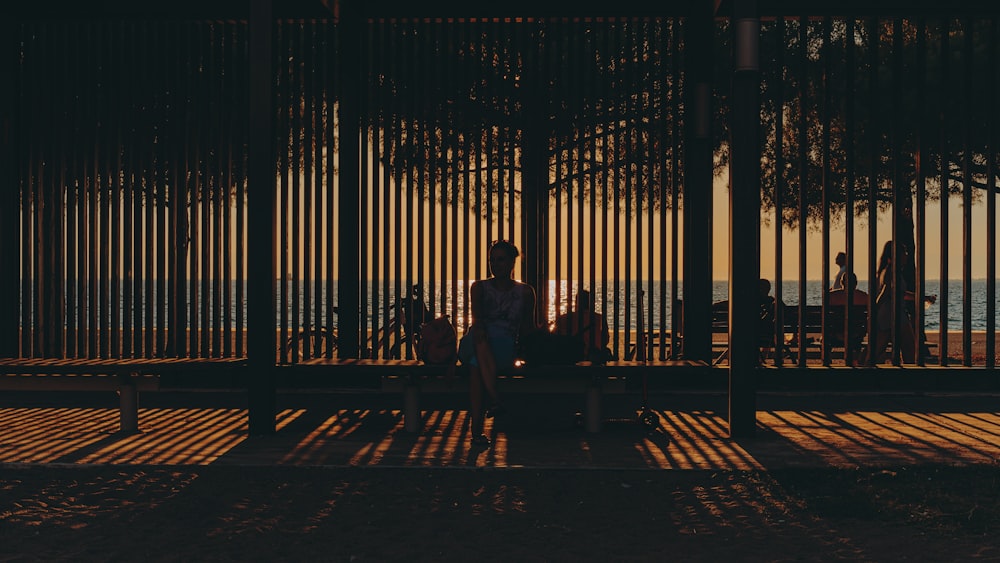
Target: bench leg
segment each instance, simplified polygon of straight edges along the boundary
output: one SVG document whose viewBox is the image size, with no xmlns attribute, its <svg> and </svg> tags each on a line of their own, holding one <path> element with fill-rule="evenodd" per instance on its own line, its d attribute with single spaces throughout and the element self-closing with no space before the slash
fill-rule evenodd
<svg viewBox="0 0 1000 563">
<path fill-rule="evenodd" d="M 120 401 L 120 432 L 125 433 L 133 433 L 138 432 L 138 392 L 134 381 L 129 377 L 122 377 L 118 390 Z"/>
<path fill-rule="evenodd" d="M 602 428 L 602 395 L 600 386 L 596 384 L 589 387 L 586 393 L 585 425 L 587 432 L 596 433 L 600 432 Z"/>
<path fill-rule="evenodd" d="M 412 382 L 408 382 L 404 390 L 404 409 L 403 413 L 404 421 L 404 427 L 407 432 L 416 433 L 420 432 L 423 426 L 420 405 L 420 392 L 419 385 Z"/>
</svg>

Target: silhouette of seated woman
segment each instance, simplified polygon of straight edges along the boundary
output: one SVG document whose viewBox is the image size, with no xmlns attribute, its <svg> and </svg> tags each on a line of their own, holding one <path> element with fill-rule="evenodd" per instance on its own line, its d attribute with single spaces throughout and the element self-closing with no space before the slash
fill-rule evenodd
<svg viewBox="0 0 1000 563">
<path fill-rule="evenodd" d="M 857 277 L 852 271 L 841 278 L 842 285 L 827 292 L 828 317 L 829 321 L 826 336 L 824 340 L 830 347 L 844 346 L 844 332 L 848 316 L 846 306 L 849 302 L 853 308 L 850 317 L 851 322 L 848 332 L 848 337 L 850 345 L 846 351 L 845 360 L 846 365 L 855 365 L 855 360 L 859 355 L 867 328 L 869 296 L 866 292 L 857 289 Z"/>
<path fill-rule="evenodd" d="M 487 415 L 500 414 L 503 410 L 496 383 L 498 369 L 510 368 L 514 365 L 520 336 L 528 334 L 536 329 L 535 314 L 536 293 L 531 286 L 513 279 L 514 264 L 519 252 L 515 245 L 507 241 L 493 241 L 488 252 L 489 267 L 492 277 L 474 282 L 470 288 L 472 322 L 459 344 L 459 358 L 462 364 L 469 367 L 470 414 L 473 446 L 489 446 L 491 442 L 484 432 L 484 419 Z M 484 393 L 493 403 L 489 411 L 484 410 Z"/>
</svg>

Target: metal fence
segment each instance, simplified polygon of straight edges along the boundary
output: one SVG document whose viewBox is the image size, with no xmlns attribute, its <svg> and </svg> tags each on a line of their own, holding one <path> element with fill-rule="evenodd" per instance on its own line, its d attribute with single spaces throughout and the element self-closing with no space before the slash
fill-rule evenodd
<svg viewBox="0 0 1000 563">
<path fill-rule="evenodd" d="M 462 331 L 469 321 L 468 285 L 488 275 L 485 252 L 490 240 L 510 239 L 523 250 L 516 276 L 537 286 L 540 323 L 570 309 L 576 292 L 589 289 L 611 325 L 613 351 L 620 357 L 680 357 L 684 252 L 703 253 L 707 269 L 716 254 L 728 254 L 726 239 L 684 241 L 685 155 L 684 18 L 374 19 L 363 31 L 359 79 L 346 78 L 338 53 L 338 26 L 328 20 L 278 21 L 274 29 L 275 177 L 277 274 L 275 327 L 281 363 L 337 354 L 337 339 L 354 338 L 363 356 L 413 356 L 406 337 L 415 328 L 399 322 L 399 305 L 415 288 L 433 316 L 448 314 Z M 18 24 L 13 123 L 17 209 L 4 211 L 19 227 L 19 355 L 46 357 L 229 357 L 246 355 L 246 283 L 248 244 L 247 200 L 248 68 L 245 22 L 37 21 Z M 832 255 L 842 249 L 875 305 L 878 253 L 886 239 L 913 246 L 913 291 L 927 294 L 927 280 L 939 280 L 935 309 L 941 363 L 995 365 L 997 20 L 781 18 L 764 22 L 761 31 L 762 231 L 750 234 L 775 266 L 760 270 L 784 299 L 803 308 L 831 283 Z M 710 59 L 715 78 L 709 127 L 715 154 L 715 214 L 695 219 L 724 228 L 731 70 L 728 23 L 718 20 Z M 361 332 L 355 335 L 336 331 L 340 280 L 357 282 Z M 338 120 L 339 101 L 347 87 L 360 92 L 361 136 L 344 139 Z M 344 267 L 337 242 L 346 221 L 360 236 L 360 268 Z M 961 351 L 949 350 L 947 332 L 959 317 Z M 340 148 L 347 142 L 359 145 L 359 162 L 344 162 Z M 344 209 L 343 190 L 359 190 L 357 208 Z M 343 184 L 341 172 L 349 167 L 361 177 L 359 186 Z M 987 342 L 985 355 L 973 357 L 973 334 Z M 929 321 L 922 307 L 911 312 L 921 328 Z M 975 264 L 986 263 L 984 281 L 973 275 Z M 948 291 L 953 277 L 960 283 L 961 296 Z M 912 226 L 901 211 L 912 200 Z M 960 237 L 960 266 L 951 246 Z M 824 352 L 822 365 L 838 362 Z"/>
</svg>

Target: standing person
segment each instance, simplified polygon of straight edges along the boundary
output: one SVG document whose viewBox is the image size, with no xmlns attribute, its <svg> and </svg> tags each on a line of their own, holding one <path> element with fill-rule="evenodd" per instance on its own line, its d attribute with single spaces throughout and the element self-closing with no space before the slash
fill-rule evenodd
<svg viewBox="0 0 1000 563">
<path fill-rule="evenodd" d="M 459 347 L 459 357 L 463 365 L 468 365 L 470 373 L 470 408 L 472 443 L 477 446 L 490 446 L 490 439 L 484 433 L 484 420 L 487 415 L 500 414 L 503 410 L 496 384 L 497 369 L 513 367 L 519 338 L 536 329 L 535 313 L 536 293 L 531 286 L 513 279 L 514 262 L 520 253 L 513 243 L 501 240 L 491 243 L 488 253 L 490 277 L 473 283 L 470 289 L 472 322 L 466 335 L 462 337 Z M 488 412 L 483 408 L 484 394 L 489 396 L 492 404 Z"/>
<path fill-rule="evenodd" d="M 772 285 L 769 279 L 760 278 L 758 296 L 760 312 L 760 325 L 758 329 L 758 340 L 761 348 L 772 349 L 780 349 L 783 345 L 783 335 L 779 337 L 782 341 L 776 340 L 776 330 L 777 314 L 779 307 L 784 310 L 785 306 L 782 300 L 771 295 Z"/>
<path fill-rule="evenodd" d="M 576 335 L 582 339 L 584 360 L 601 363 L 611 360 L 611 352 L 607 349 L 610 339 L 608 324 L 605 316 L 594 311 L 590 292 L 586 290 L 581 290 L 577 293 L 575 310 L 559 316 L 555 322 L 555 334 Z"/>
<path fill-rule="evenodd" d="M 835 290 L 846 286 L 845 282 L 845 278 L 847 275 L 847 256 L 845 252 L 839 252 L 835 258 L 835 262 L 839 267 L 839 269 L 833 280 L 830 290 Z"/>
<path fill-rule="evenodd" d="M 876 364 L 880 362 L 891 337 L 891 329 L 896 303 L 895 299 L 903 299 L 907 290 L 905 277 L 902 271 L 898 271 L 897 281 L 900 285 L 894 296 L 893 281 L 893 270 L 901 266 L 894 265 L 892 252 L 894 243 L 890 240 L 885 243 L 879 262 L 878 273 L 879 290 L 877 294 L 874 314 L 875 318 L 876 333 L 874 346 L 870 345 L 865 363 L 870 359 Z M 904 363 L 912 363 L 914 356 L 914 338 L 913 327 L 908 314 L 904 311 L 903 316 L 897 319 L 896 338 L 892 345 L 899 346 Z"/>
</svg>

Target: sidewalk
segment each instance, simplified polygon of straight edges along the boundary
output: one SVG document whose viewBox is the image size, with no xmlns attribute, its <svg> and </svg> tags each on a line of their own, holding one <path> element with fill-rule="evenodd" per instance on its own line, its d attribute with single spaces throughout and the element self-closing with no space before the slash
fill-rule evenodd
<svg viewBox="0 0 1000 563">
<path fill-rule="evenodd" d="M 654 470 L 673 469 L 759 469 L 1000 463 L 1000 395 L 759 394 L 756 437 L 737 441 L 727 437 L 726 395 L 718 393 L 659 394 L 651 397 L 649 405 L 657 414 L 662 428 L 652 432 L 634 420 L 642 397 L 627 395 L 606 398 L 602 433 L 587 433 L 575 415 L 580 399 L 574 396 L 544 395 L 511 398 L 508 415 L 488 422 L 495 441 L 491 449 L 469 449 L 466 399 L 460 395 L 428 396 L 424 401 L 425 424 L 423 433 L 406 433 L 400 412 L 401 397 L 321 394 L 279 395 L 278 432 L 267 436 L 248 437 L 245 398 L 241 394 L 158 392 L 140 396 L 139 434 L 118 434 L 117 398 L 111 393 L 5 393 L 0 399 L 0 464 L 263 466 L 551 468 Z"/>
</svg>

